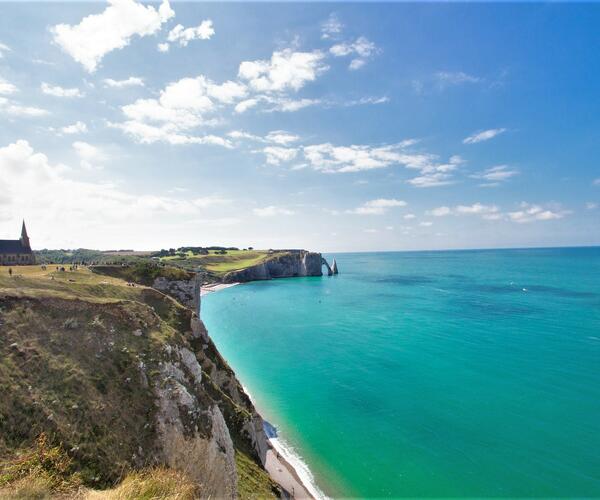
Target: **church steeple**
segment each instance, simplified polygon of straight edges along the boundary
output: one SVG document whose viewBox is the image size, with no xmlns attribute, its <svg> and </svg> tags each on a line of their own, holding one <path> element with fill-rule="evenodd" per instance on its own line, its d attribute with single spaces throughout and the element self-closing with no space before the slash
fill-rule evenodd
<svg viewBox="0 0 600 500">
<path fill-rule="evenodd" d="M 20 240 L 22 245 L 27 248 L 30 248 L 30 243 L 25 224 L 25 222 L 23 219 L 22 227 L 21 238 Z"/>
</svg>

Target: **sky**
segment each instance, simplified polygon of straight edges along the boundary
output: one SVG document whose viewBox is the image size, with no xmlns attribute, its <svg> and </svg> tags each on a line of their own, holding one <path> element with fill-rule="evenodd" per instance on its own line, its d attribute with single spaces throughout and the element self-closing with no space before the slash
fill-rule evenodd
<svg viewBox="0 0 600 500">
<path fill-rule="evenodd" d="M 323 252 L 593 245 L 600 243 L 600 4 L 522 3 L 168 3 L 140 3 L 133 0 L 113 0 L 107 3 L 0 3 L 0 238 L 17 238 L 25 218 L 33 248 L 156 249 L 191 245 L 220 245 L 262 248 L 305 248 Z"/>
</svg>

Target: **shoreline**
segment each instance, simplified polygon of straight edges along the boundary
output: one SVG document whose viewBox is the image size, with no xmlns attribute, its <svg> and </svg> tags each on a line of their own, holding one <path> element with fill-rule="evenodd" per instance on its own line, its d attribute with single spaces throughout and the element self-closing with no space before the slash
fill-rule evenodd
<svg viewBox="0 0 600 500">
<path fill-rule="evenodd" d="M 267 421 L 256 407 L 255 403 L 247 388 L 242 388 L 251 401 L 263 421 L 269 449 L 267 452 L 263 466 L 271 478 L 292 498 L 318 500 L 327 498 L 325 494 L 319 489 L 308 466 L 299 454 L 289 447 L 278 437 L 276 428 Z M 200 293 L 201 297 L 239 284 L 241 283 L 215 283 L 202 286 Z"/>
<path fill-rule="evenodd" d="M 241 283 L 211 283 L 209 284 L 201 286 L 200 295 L 201 297 L 221 290 L 235 286 Z"/>
</svg>

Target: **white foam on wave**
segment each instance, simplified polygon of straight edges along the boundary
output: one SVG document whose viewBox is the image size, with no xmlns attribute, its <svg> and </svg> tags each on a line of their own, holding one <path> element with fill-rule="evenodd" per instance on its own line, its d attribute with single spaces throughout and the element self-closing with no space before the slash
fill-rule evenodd
<svg viewBox="0 0 600 500">
<path fill-rule="evenodd" d="M 291 465 L 300 479 L 302 484 L 315 499 L 322 500 L 328 499 L 324 492 L 322 492 L 316 484 L 314 476 L 309 467 L 299 453 L 294 448 L 279 437 L 269 437 L 268 441 L 281 457 Z M 253 404 L 255 404 L 251 394 L 247 388 L 242 385 L 242 388 Z M 267 423 L 272 426 L 270 422 Z"/>
<path fill-rule="evenodd" d="M 304 486 L 313 497 L 319 500 L 323 500 L 328 498 L 317 486 L 313 475 L 305 461 L 295 449 L 280 438 L 270 438 L 269 441 L 275 450 L 293 467 Z"/>
</svg>

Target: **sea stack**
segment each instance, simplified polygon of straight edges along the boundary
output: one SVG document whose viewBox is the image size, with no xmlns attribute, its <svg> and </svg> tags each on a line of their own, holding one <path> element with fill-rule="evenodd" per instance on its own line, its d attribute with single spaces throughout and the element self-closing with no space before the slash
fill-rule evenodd
<svg viewBox="0 0 600 500">
<path fill-rule="evenodd" d="M 337 264 L 335 259 L 334 257 L 331 268 L 334 275 L 337 275 L 338 273 L 338 269 Z"/>
</svg>

